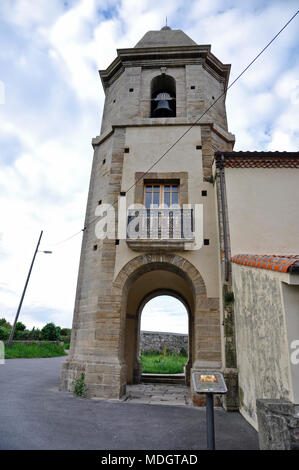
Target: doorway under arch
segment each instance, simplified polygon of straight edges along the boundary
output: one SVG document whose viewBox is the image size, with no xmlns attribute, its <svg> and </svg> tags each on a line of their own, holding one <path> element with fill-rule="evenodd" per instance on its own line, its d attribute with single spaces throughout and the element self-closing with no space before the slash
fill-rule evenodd
<svg viewBox="0 0 299 470">
<path fill-rule="evenodd" d="M 167 374 L 167 380 L 169 380 L 169 375 L 176 374 L 180 375 L 176 377 L 172 377 L 172 381 L 177 380 L 181 382 L 185 373 L 184 367 L 189 358 L 189 346 L 188 342 L 189 328 L 189 307 L 184 299 L 175 292 L 159 290 L 146 297 L 140 307 L 140 336 L 139 357 L 142 363 L 142 373 L 151 374 L 146 376 L 147 381 L 153 380 L 161 382 L 166 376 L 162 374 Z M 146 361 L 147 369 L 145 365 L 143 361 Z M 163 358 L 159 357 L 163 354 Z"/>
<path fill-rule="evenodd" d="M 124 353 L 124 360 L 126 364 L 127 374 L 127 384 L 140 383 L 142 376 L 142 365 L 140 357 L 140 334 L 141 318 L 143 310 L 147 303 L 155 298 L 163 296 L 170 296 L 177 299 L 184 305 L 188 318 L 187 322 L 188 340 L 189 345 L 188 350 L 188 360 L 185 367 L 185 380 L 188 385 L 190 381 L 190 371 L 192 363 L 193 325 L 193 320 L 195 301 L 191 285 L 174 268 L 170 269 L 169 266 L 161 264 L 155 269 L 150 270 L 141 274 L 132 282 L 128 291 L 125 326 Z"/>
</svg>

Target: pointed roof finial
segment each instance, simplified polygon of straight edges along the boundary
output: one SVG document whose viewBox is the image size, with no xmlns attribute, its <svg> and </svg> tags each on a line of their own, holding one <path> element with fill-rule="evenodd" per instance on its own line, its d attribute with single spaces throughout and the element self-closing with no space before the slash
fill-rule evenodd
<svg viewBox="0 0 299 470">
<path fill-rule="evenodd" d="M 166 25 L 165 26 L 160 29 L 162 30 L 171 30 L 171 29 L 167 24 L 167 15 L 166 18 Z"/>
</svg>

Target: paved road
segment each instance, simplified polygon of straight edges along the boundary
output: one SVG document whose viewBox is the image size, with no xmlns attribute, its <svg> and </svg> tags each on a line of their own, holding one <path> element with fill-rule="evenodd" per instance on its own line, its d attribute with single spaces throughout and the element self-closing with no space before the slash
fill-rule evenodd
<svg viewBox="0 0 299 470">
<path fill-rule="evenodd" d="M 191 407 L 150 405 L 126 402 L 101 401 L 74 397 L 70 392 L 58 392 L 58 386 L 61 363 L 65 358 L 50 358 L 48 359 L 7 359 L 5 365 L 0 365 L 0 449 L 80 449 L 135 450 L 139 449 L 156 450 L 166 449 L 175 450 L 198 450 L 206 448 L 205 425 L 205 410 Z M 237 413 L 228 413 L 218 408 L 215 412 L 216 443 L 217 449 L 258 449 L 257 432 Z"/>
</svg>

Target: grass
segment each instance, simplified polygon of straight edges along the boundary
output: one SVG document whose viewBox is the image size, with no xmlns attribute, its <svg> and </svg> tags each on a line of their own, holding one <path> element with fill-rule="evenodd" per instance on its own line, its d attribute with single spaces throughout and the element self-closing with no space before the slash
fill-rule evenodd
<svg viewBox="0 0 299 470">
<path fill-rule="evenodd" d="M 164 356 L 162 353 L 161 355 L 153 353 L 144 353 L 141 355 L 142 367 L 142 373 L 171 374 L 180 373 L 184 372 L 184 366 L 188 359 L 187 355 L 171 354 Z"/>
<path fill-rule="evenodd" d="M 40 343 L 31 343 L 27 344 L 21 343 L 13 343 L 9 346 L 5 345 L 5 359 L 20 358 L 38 358 L 55 357 L 67 355 L 64 350 L 64 346 L 58 344 L 54 344 L 49 342 L 42 342 Z"/>
</svg>

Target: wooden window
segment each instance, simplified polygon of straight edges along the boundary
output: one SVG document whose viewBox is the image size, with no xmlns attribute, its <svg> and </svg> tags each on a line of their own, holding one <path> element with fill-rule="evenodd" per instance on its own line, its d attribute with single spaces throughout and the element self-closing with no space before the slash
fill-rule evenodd
<svg viewBox="0 0 299 470">
<path fill-rule="evenodd" d="M 146 184 L 144 192 L 144 204 L 147 209 L 161 207 L 167 207 L 178 206 L 180 202 L 179 201 L 179 184 L 172 184 L 164 183 L 162 184 Z"/>
</svg>

